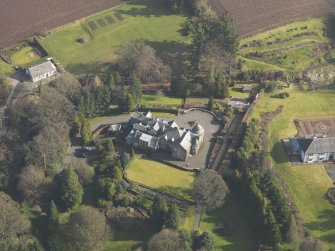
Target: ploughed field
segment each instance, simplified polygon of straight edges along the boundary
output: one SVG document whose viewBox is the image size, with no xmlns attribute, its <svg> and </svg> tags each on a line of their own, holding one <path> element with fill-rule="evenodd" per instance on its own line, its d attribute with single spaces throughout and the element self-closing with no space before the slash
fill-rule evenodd
<svg viewBox="0 0 335 251">
<path fill-rule="evenodd" d="M 24 40 L 40 32 L 45 32 L 49 30 L 92 14 L 117 5 L 122 2 L 118 0 L 67 0 L 2 0 L 0 3 L 0 49 Z"/>
<path fill-rule="evenodd" d="M 327 0 L 265 0 L 207 0 L 212 9 L 219 14 L 225 9 L 232 13 L 241 35 L 243 37 L 255 34 L 265 30 L 295 21 L 308 19 L 308 18 L 324 16 L 328 14 L 335 9 L 335 8 L 330 5 Z"/>
</svg>

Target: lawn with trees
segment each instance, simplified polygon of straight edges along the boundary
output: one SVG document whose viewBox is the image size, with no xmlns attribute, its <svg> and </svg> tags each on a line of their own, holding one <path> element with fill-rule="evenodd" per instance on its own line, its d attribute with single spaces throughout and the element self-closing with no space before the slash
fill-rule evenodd
<svg viewBox="0 0 335 251">
<path fill-rule="evenodd" d="M 295 87 L 292 87 L 288 90 L 290 97 L 284 100 L 270 98 L 273 94 L 265 94 L 264 98 L 260 104 L 253 112 L 253 117 L 258 118 L 265 112 L 273 111 L 283 104 L 283 111 L 275 117 L 269 126 L 269 145 L 268 154 L 271 158 L 276 168 L 289 186 L 291 193 L 303 219 L 304 225 L 314 236 L 322 240 L 327 248 L 334 247 L 335 243 L 334 229 L 329 227 L 334 218 L 334 207 L 328 201 L 325 196 L 328 189 L 332 186 L 332 182 L 324 169 L 323 165 L 314 165 L 292 166 L 280 143 L 280 139 L 296 135 L 297 131 L 294 123 L 294 119 L 325 117 L 333 117 L 335 113 L 333 108 L 335 104 L 334 97 L 335 92 L 330 90 L 324 91 L 307 92 L 299 90 Z"/>
<path fill-rule="evenodd" d="M 229 251 L 250 250 L 256 250 L 257 243 L 256 242 L 256 238 L 254 235 L 252 230 L 247 223 L 245 219 L 241 218 L 241 214 L 240 209 L 235 199 L 231 196 L 229 196 L 224 206 L 204 213 L 201 218 L 200 229 L 202 231 L 207 231 L 213 235 L 214 243 L 214 248 L 211 250 L 225 250 Z"/>
<path fill-rule="evenodd" d="M 162 163 L 148 159 L 144 157 L 135 157 L 132 161 L 128 168 L 126 172 L 128 179 L 135 182 L 154 188 L 158 189 L 165 192 L 170 193 L 182 198 L 188 199 L 192 199 L 191 191 L 193 182 L 195 178 L 195 174 L 191 172 L 182 171 Z"/>
</svg>

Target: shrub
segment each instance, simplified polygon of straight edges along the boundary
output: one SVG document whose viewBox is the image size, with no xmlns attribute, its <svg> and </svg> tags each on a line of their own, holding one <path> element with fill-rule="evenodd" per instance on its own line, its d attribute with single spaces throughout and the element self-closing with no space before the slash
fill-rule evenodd
<svg viewBox="0 0 335 251">
<path fill-rule="evenodd" d="M 330 203 L 335 205 L 335 187 L 331 188 L 327 191 L 327 199 L 328 199 Z"/>
<path fill-rule="evenodd" d="M 285 92 L 281 93 L 271 96 L 274 98 L 276 98 L 285 99 L 289 97 L 289 93 Z"/>
</svg>

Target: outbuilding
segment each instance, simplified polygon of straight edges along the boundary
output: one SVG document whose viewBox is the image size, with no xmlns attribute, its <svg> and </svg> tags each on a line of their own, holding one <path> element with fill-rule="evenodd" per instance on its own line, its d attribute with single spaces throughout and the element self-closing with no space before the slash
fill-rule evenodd
<svg viewBox="0 0 335 251">
<path fill-rule="evenodd" d="M 242 92 L 244 93 L 248 93 L 252 92 L 252 85 L 250 84 L 245 84 L 244 86 L 243 84 L 243 88 Z"/>
<path fill-rule="evenodd" d="M 32 67 L 27 69 L 26 72 L 32 82 L 37 82 L 41 80 L 45 79 L 52 76 L 56 73 L 57 69 L 56 68 L 51 61 L 48 61 L 43 63 Z"/>
</svg>

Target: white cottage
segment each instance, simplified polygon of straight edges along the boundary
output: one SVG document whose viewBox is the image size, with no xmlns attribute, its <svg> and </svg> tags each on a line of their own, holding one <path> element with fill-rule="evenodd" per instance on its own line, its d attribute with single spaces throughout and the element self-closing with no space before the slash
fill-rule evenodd
<svg viewBox="0 0 335 251">
<path fill-rule="evenodd" d="M 332 161 L 334 160 L 335 152 L 335 137 L 323 138 L 318 138 L 291 138 L 290 141 L 291 146 L 294 153 L 300 156 L 303 163 L 312 163 Z"/>
<path fill-rule="evenodd" d="M 26 72 L 27 74 L 30 78 L 32 82 L 36 82 L 47 78 L 53 76 L 56 72 L 57 71 L 56 68 L 51 61 L 48 61 L 43 63 L 32 67 L 27 69 Z"/>
</svg>

